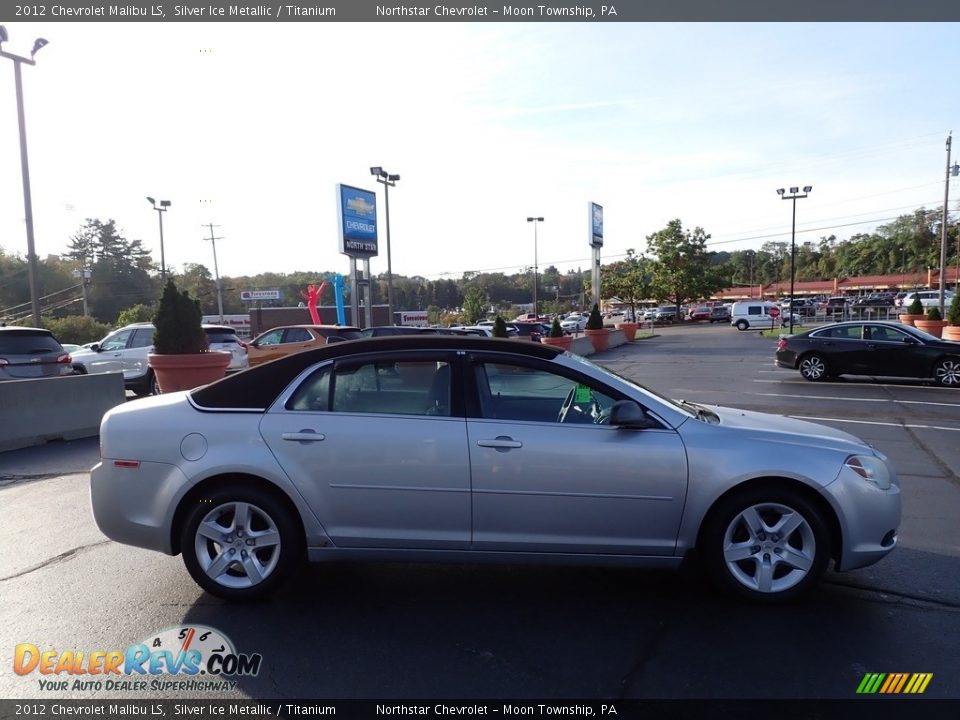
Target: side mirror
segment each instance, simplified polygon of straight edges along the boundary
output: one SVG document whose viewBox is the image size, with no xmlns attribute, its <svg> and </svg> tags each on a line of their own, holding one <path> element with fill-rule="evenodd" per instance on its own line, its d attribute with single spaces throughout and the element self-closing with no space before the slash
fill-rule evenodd
<svg viewBox="0 0 960 720">
<path fill-rule="evenodd" d="M 644 408 L 634 401 L 628 400 L 621 400 L 615 402 L 611 408 L 609 425 L 629 429 L 643 429 L 655 427 L 656 423 L 649 417 Z"/>
<path fill-rule="evenodd" d="M 102 351 L 99 343 L 95 343 L 90 346 L 91 351 L 98 352 Z"/>
</svg>

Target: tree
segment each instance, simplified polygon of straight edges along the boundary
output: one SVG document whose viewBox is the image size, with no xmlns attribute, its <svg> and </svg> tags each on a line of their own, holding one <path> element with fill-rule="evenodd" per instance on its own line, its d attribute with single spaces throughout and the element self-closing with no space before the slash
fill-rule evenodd
<svg viewBox="0 0 960 720">
<path fill-rule="evenodd" d="M 601 266 L 601 293 L 606 300 L 615 297 L 628 304 L 631 310 L 631 318 L 636 318 L 636 304 L 653 296 L 653 280 L 651 262 L 644 257 L 638 258 L 634 249 L 627 249 L 627 259 Z"/>
<path fill-rule="evenodd" d="M 508 333 L 504 319 L 498 314 L 495 319 L 492 331 L 493 337 L 502 338 L 508 338 Z"/>
<path fill-rule="evenodd" d="M 473 286 L 467 290 L 464 301 L 464 311 L 465 319 L 468 325 L 473 325 L 485 316 L 485 294 L 479 287 Z"/>
<path fill-rule="evenodd" d="M 692 232 L 683 230 L 681 221 L 675 218 L 664 229 L 647 236 L 648 251 L 656 255 L 658 261 L 654 267 L 653 276 L 653 290 L 657 299 L 670 299 L 678 310 L 684 302 L 709 296 L 723 285 L 718 273 L 713 266 L 706 248 L 706 241 L 710 236 L 697 226 Z"/>
</svg>

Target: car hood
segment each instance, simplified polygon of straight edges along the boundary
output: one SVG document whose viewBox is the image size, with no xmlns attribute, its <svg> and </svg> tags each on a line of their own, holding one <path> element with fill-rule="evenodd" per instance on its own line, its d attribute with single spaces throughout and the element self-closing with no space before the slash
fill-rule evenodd
<svg viewBox="0 0 960 720">
<path fill-rule="evenodd" d="M 874 453 L 871 447 L 863 440 L 847 432 L 817 423 L 785 416 L 718 406 L 706 406 L 719 416 L 721 427 L 755 432 L 757 439 L 768 441 L 819 447 L 845 451 Z"/>
</svg>

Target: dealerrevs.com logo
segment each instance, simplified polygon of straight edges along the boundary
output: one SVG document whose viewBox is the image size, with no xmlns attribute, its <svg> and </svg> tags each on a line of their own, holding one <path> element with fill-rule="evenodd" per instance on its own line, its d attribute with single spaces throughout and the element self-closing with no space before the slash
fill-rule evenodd
<svg viewBox="0 0 960 720">
<path fill-rule="evenodd" d="M 239 653 L 230 639 L 218 630 L 207 626 L 191 625 L 169 628 L 123 650 L 67 650 L 43 649 L 32 643 L 21 643 L 15 647 L 13 670 L 19 676 L 41 675 L 37 680 L 41 691 L 82 691 L 233 690 L 237 683 L 232 677 L 258 675 L 262 662 L 262 654 Z"/>
</svg>

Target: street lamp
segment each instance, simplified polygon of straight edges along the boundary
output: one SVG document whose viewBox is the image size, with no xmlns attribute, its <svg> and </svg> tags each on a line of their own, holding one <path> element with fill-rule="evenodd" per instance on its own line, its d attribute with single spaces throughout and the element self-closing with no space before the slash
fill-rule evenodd
<svg viewBox="0 0 960 720">
<path fill-rule="evenodd" d="M 381 167 L 370 167 L 370 173 L 376 177 L 376 181 L 384 185 L 385 191 L 386 244 L 387 260 L 387 281 L 389 324 L 395 324 L 394 317 L 394 300 L 392 280 L 392 268 L 391 259 L 390 236 L 389 193 L 389 188 L 395 186 L 396 182 L 400 180 L 399 174 L 390 174 Z"/>
<path fill-rule="evenodd" d="M 793 202 L 791 245 L 790 290 L 790 303 L 789 307 L 790 329 L 790 334 L 793 334 L 794 325 L 793 316 L 795 273 L 795 236 L 796 214 L 796 200 L 806 198 L 812 190 L 812 186 L 803 186 L 803 194 L 799 194 L 799 187 L 793 187 L 789 188 L 790 195 L 785 195 L 785 190 L 782 188 L 776 190 L 783 200 L 792 200 Z"/>
<path fill-rule="evenodd" d="M 171 205 L 171 201 L 165 200 L 159 201 L 159 205 L 155 199 L 148 196 L 146 199 L 152 204 L 154 209 L 158 212 L 159 223 L 161 262 L 161 292 L 166 283 L 166 272 L 164 248 L 163 227 L 162 213 L 166 211 Z"/>
<path fill-rule="evenodd" d="M 533 222 L 535 231 L 534 258 L 533 298 L 533 307 L 535 316 L 539 319 L 538 294 L 538 274 L 537 241 L 537 232 L 538 224 L 544 221 L 544 217 L 528 217 L 526 222 Z"/>
<path fill-rule="evenodd" d="M 0 24 L 0 56 L 12 60 L 14 64 L 15 86 L 19 132 L 23 191 L 28 251 L 28 274 L 32 313 L 34 326 L 40 327 L 40 310 L 37 284 L 37 260 L 35 250 L 31 192 L 30 187 L 28 157 L 26 139 L 21 67 L 23 63 L 35 65 L 34 55 L 48 43 L 47 39 L 36 38 L 29 59 L 3 50 L 2 44 L 8 40 L 8 34 L 6 28 Z"/>
<path fill-rule="evenodd" d="M 905 259 L 906 249 L 905 245 L 900 247 L 901 255 L 901 285 L 900 290 L 904 292 L 906 284 L 905 273 Z"/>
</svg>

